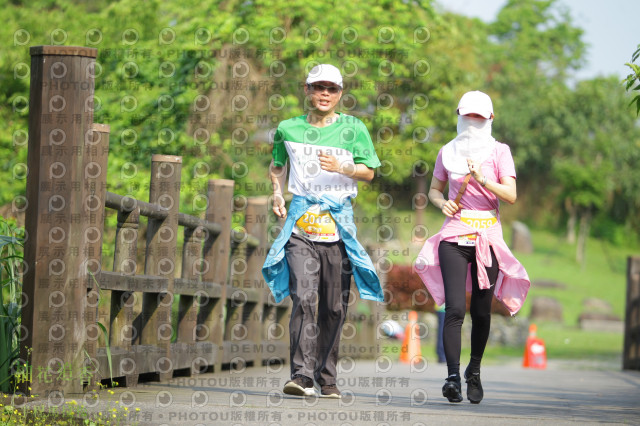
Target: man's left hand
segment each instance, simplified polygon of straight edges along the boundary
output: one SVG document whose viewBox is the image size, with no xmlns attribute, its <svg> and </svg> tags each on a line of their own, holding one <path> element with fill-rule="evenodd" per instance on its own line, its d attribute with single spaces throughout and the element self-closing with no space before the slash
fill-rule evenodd
<svg viewBox="0 0 640 426">
<path fill-rule="evenodd" d="M 340 173 L 340 164 L 336 157 L 332 156 L 333 155 L 328 155 L 319 150 L 318 157 L 322 170 Z"/>
</svg>

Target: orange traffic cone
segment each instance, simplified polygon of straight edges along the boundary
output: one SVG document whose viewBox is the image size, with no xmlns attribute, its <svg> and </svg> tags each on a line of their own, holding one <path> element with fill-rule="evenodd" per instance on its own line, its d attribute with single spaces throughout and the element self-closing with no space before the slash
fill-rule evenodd
<svg viewBox="0 0 640 426">
<path fill-rule="evenodd" d="M 409 314 L 409 322 L 406 327 L 404 340 L 402 345 L 400 357 L 400 361 L 404 363 L 417 363 L 422 359 L 421 354 L 420 338 L 419 334 L 417 321 L 418 315 L 416 311 L 411 311 Z"/>
<path fill-rule="evenodd" d="M 527 338 L 523 360 L 523 367 L 529 368 L 546 369 L 546 350 L 544 340 L 536 337 L 537 327 L 535 324 L 531 324 L 529 328 L 529 337 Z"/>
</svg>

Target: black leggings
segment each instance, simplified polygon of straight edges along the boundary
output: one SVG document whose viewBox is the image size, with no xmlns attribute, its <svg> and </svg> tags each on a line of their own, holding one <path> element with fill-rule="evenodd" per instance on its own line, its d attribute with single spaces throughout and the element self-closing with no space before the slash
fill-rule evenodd
<svg viewBox="0 0 640 426">
<path fill-rule="evenodd" d="M 499 268 L 493 249 L 491 248 L 492 267 L 486 268 L 491 285 L 490 289 L 480 290 L 477 276 L 476 247 L 461 246 L 456 243 L 441 241 L 438 251 L 440 264 L 444 284 L 446 311 L 444 323 L 443 341 L 448 370 L 448 374 L 460 374 L 461 328 L 466 312 L 466 282 L 468 265 L 471 264 L 472 289 L 470 311 L 472 321 L 471 340 L 471 357 L 470 364 L 472 372 L 479 372 L 480 364 L 489 335 L 491 318 L 491 306 L 494 288 L 497 279 Z"/>
</svg>

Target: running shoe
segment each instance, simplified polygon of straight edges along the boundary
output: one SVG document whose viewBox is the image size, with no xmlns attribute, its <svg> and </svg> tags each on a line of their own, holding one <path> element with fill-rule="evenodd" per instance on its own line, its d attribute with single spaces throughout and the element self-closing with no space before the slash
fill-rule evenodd
<svg viewBox="0 0 640 426">
<path fill-rule="evenodd" d="M 463 398 L 461 394 L 461 380 L 459 374 L 455 374 L 450 376 L 445 379 L 445 383 L 442 389 L 443 396 L 447 398 L 449 402 L 458 403 L 463 401 Z"/>
<path fill-rule="evenodd" d="M 341 393 L 339 389 L 337 388 L 336 384 L 331 384 L 329 385 L 322 385 L 321 388 L 321 392 L 320 397 L 325 398 L 333 398 L 340 399 L 341 397 Z"/>
<path fill-rule="evenodd" d="M 315 391 L 313 380 L 305 376 L 297 375 L 291 380 L 286 383 L 282 391 L 286 394 L 300 396 L 316 396 L 316 389 Z"/>
<path fill-rule="evenodd" d="M 480 403 L 483 398 L 483 390 L 480 378 L 480 373 L 469 373 L 469 366 L 465 371 L 464 375 L 467 385 L 467 398 L 472 404 L 476 404 Z"/>
</svg>

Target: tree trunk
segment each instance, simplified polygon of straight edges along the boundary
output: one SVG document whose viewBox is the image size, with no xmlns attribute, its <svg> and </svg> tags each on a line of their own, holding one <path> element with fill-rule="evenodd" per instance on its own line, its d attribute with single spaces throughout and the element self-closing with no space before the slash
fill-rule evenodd
<svg viewBox="0 0 640 426">
<path fill-rule="evenodd" d="M 586 209 L 580 218 L 580 224 L 578 238 L 577 250 L 576 255 L 576 259 L 579 264 L 583 266 L 585 265 L 586 255 L 586 245 L 589 232 L 591 217 L 591 211 Z"/>
<path fill-rule="evenodd" d="M 567 222 L 567 231 L 566 238 L 568 243 L 573 245 L 576 241 L 576 237 L 575 230 L 577 219 L 577 209 L 576 207 L 569 198 L 565 198 L 565 208 L 569 215 Z"/>
</svg>

